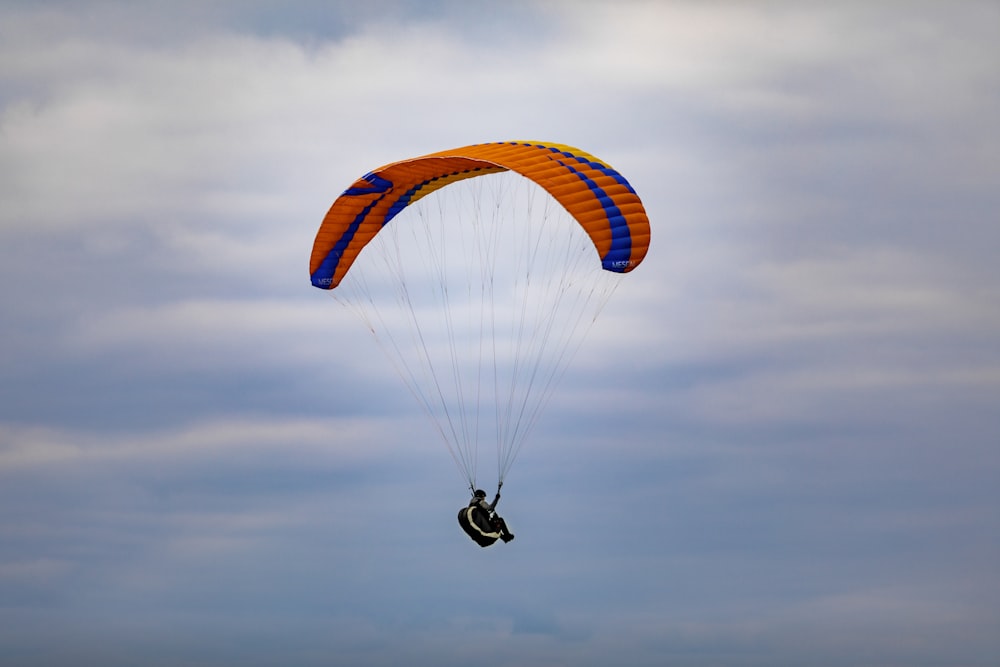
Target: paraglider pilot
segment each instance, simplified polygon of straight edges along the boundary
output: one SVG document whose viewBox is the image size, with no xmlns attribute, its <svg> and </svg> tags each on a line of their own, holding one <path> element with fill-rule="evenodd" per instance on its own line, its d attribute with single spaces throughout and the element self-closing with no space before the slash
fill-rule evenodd
<svg viewBox="0 0 1000 667">
<path fill-rule="evenodd" d="M 492 503 L 486 502 L 486 492 L 480 489 L 475 490 L 473 496 L 468 505 L 459 512 L 459 522 L 467 534 L 482 547 L 489 546 L 499 539 L 506 543 L 514 539 L 514 535 L 509 530 L 503 518 L 496 514 L 495 508 L 500 498 L 499 487 L 497 493 Z"/>
<path fill-rule="evenodd" d="M 499 488 L 492 503 L 486 503 L 486 492 L 480 489 L 475 491 L 473 498 L 470 502 L 470 506 L 476 506 L 488 513 L 491 524 L 500 534 L 501 539 L 506 543 L 514 539 L 514 535 L 510 533 L 503 518 L 496 513 L 495 508 L 500 499 Z"/>
</svg>

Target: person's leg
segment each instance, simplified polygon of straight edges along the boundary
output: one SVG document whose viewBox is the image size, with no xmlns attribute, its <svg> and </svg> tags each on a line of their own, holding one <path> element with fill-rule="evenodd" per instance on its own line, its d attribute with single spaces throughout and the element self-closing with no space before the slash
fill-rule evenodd
<svg viewBox="0 0 1000 667">
<path fill-rule="evenodd" d="M 501 538 L 504 542 L 508 542 L 514 539 L 514 535 L 509 530 L 503 518 L 495 515 L 493 523 L 496 529 L 500 534 Z"/>
</svg>

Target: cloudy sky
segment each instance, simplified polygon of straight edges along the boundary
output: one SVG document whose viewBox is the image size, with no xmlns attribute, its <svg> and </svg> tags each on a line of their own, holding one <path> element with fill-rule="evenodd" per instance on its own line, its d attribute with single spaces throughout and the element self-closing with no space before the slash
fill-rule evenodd
<svg viewBox="0 0 1000 667">
<path fill-rule="evenodd" d="M 0 663 L 23 665 L 415 665 L 940 666 L 987 667 L 1000 663 L 1000 269 L 1000 7 L 994 2 L 297 2 L 0 2 L 0 629 Z M 308 279 L 308 258 L 317 225 L 333 199 L 362 172 L 393 160 L 474 142 L 535 138 L 578 146 L 618 166 L 645 200 L 654 238 L 646 262 L 621 283 L 509 476 L 501 508 L 518 540 L 481 550 L 459 531 L 454 514 L 468 496 L 444 445 L 366 331 Z"/>
</svg>

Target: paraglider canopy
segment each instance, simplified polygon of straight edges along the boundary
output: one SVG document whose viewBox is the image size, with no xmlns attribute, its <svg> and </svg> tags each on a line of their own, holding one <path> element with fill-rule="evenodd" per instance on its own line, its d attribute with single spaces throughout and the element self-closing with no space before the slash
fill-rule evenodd
<svg viewBox="0 0 1000 667">
<path fill-rule="evenodd" d="M 578 149 L 563 145 L 526 142 L 502 142 L 474 145 L 431 154 L 386 165 L 366 174 L 343 193 L 330 208 L 315 239 L 310 266 L 313 285 L 325 289 L 337 287 L 361 250 L 388 222 L 405 208 L 438 189 L 462 180 L 506 170 L 512 170 L 535 182 L 555 198 L 582 226 L 594 244 L 605 270 L 627 273 L 640 264 L 646 253 L 650 236 L 648 219 L 637 195 L 625 178 L 607 164 Z"/>
</svg>

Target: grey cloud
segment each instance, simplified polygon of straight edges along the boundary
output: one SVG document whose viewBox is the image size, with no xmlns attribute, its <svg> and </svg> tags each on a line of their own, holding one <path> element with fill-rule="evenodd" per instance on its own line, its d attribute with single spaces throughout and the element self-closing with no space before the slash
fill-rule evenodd
<svg viewBox="0 0 1000 667">
<path fill-rule="evenodd" d="M 0 84 L 0 342 L 0 656 L 24 664 L 400 664 L 609 664 L 629 655 L 630 664 L 733 665 L 995 664 L 1000 593 L 996 585 L 998 339 L 996 105 L 996 9 L 991 3 L 842 5 L 558 2 L 482 11 L 465 3 L 385 3 L 363 9 L 314 4 L 129 5 L 3 4 Z M 501 509 L 519 538 L 483 551 L 463 537 L 453 518 L 467 493 L 436 435 L 359 322 L 307 282 L 311 238 L 332 198 L 368 168 L 443 146 L 518 137 L 572 142 L 621 168 L 645 200 L 655 232 L 648 261 L 627 277 L 585 343 L 505 485 Z M 492 452 L 479 470 L 488 485 Z"/>
</svg>

